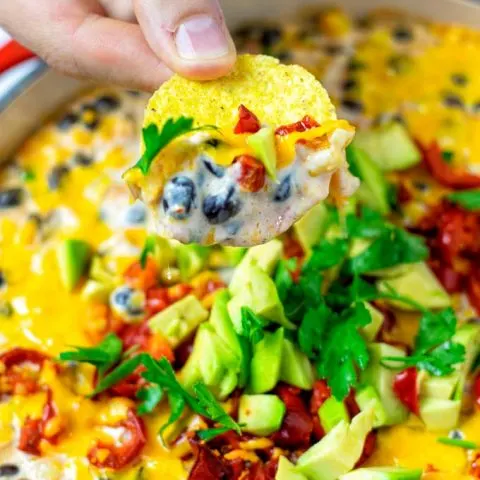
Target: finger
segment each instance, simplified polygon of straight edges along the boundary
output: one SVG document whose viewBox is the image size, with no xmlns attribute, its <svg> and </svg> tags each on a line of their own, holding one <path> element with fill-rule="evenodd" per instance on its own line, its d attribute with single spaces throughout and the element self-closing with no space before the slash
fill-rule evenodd
<svg viewBox="0 0 480 480">
<path fill-rule="evenodd" d="M 103 10 L 95 0 L 84 0 L 80 2 L 32 2 L 25 0 L 16 0 L 16 8 L 5 12 L 3 18 L 8 31 L 26 46 L 43 58 L 53 67 L 69 75 L 150 91 L 154 90 L 171 75 L 171 71 L 166 67 L 150 48 L 137 24 L 128 23 L 102 16 Z M 29 8 L 28 15 L 20 14 Z"/>
<path fill-rule="evenodd" d="M 105 10 L 108 16 L 117 19 L 132 22 L 136 22 L 135 15 L 133 9 L 132 0 L 99 0 L 101 4 Z"/>
<path fill-rule="evenodd" d="M 217 0 L 134 0 L 134 6 L 137 19 L 152 50 L 174 71 L 187 77 L 201 80 L 217 78 L 230 72 L 234 65 L 236 56 L 235 47 L 224 21 L 223 15 Z"/>
</svg>

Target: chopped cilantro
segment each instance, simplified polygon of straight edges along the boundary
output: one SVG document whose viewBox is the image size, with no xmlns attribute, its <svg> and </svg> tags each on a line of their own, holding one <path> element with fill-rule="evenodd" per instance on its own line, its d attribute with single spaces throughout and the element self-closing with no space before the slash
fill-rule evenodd
<svg viewBox="0 0 480 480">
<path fill-rule="evenodd" d="M 154 252 L 155 251 L 156 243 L 156 237 L 154 236 L 148 236 L 146 240 L 143 248 L 140 255 L 140 263 L 143 270 L 146 266 L 148 258 L 148 255 Z"/>
<path fill-rule="evenodd" d="M 453 203 L 455 203 L 470 211 L 476 211 L 480 210 L 480 190 L 466 190 L 464 191 L 454 192 L 447 195 L 447 199 Z"/>
<path fill-rule="evenodd" d="M 163 390 L 159 385 L 155 384 L 150 386 L 145 387 L 138 391 L 136 397 L 143 402 L 138 406 L 137 411 L 140 415 L 151 413 L 156 407 L 163 397 Z"/>
<path fill-rule="evenodd" d="M 325 270 L 340 264 L 346 256 L 348 251 L 348 241 L 344 238 L 340 238 L 333 240 L 322 240 L 312 248 L 312 253 L 302 269 L 304 273 L 313 271 L 317 272 Z"/>
<path fill-rule="evenodd" d="M 264 336 L 264 328 L 267 322 L 266 322 L 249 308 L 245 306 L 241 308 L 241 316 L 242 336 L 246 338 L 253 344 L 255 344 L 262 340 Z"/>
<path fill-rule="evenodd" d="M 310 359 L 314 359 L 319 355 L 328 322 L 332 322 L 336 320 L 336 315 L 324 302 L 317 307 L 308 309 L 302 320 L 298 333 L 298 342 L 301 349 Z"/>
<path fill-rule="evenodd" d="M 450 164 L 451 164 L 454 158 L 454 152 L 449 150 L 445 150 L 443 151 L 442 152 L 442 158 L 445 163 Z"/>
<path fill-rule="evenodd" d="M 479 449 L 480 445 L 474 442 L 457 438 L 441 437 L 440 436 L 437 440 L 438 442 L 446 445 L 453 446 L 466 449 Z"/>
<path fill-rule="evenodd" d="M 288 293 L 293 284 L 293 279 L 291 274 L 297 267 L 297 258 L 291 258 L 289 259 L 284 259 L 280 260 L 275 273 L 275 282 L 278 294 L 280 299 L 282 303 L 287 299 Z"/>
</svg>

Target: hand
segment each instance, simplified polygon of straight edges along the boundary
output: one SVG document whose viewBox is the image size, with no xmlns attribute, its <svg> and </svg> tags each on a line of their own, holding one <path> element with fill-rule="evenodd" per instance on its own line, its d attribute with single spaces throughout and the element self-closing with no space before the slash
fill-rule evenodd
<svg viewBox="0 0 480 480">
<path fill-rule="evenodd" d="M 70 75 L 149 91 L 153 91 L 174 72 L 194 79 L 211 79 L 227 74 L 235 62 L 235 48 L 224 22 L 223 14 L 217 0 L 0 0 L 0 25 L 16 39 L 41 57 L 54 68 Z"/>
</svg>

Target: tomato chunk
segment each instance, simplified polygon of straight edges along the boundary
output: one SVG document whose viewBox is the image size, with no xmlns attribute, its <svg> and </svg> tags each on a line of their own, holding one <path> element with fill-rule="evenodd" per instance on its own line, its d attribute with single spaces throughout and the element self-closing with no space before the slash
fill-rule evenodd
<svg viewBox="0 0 480 480">
<path fill-rule="evenodd" d="M 158 281 L 157 274 L 157 267 L 155 262 L 152 258 L 148 258 L 145 267 L 142 267 L 141 263 L 137 261 L 131 264 L 124 273 L 124 277 L 128 285 L 133 288 L 137 288 L 142 290 L 146 290 L 157 285 Z"/>
<path fill-rule="evenodd" d="M 234 129 L 234 133 L 236 134 L 255 133 L 259 131 L 261 127 L 260 123 L 257 117 L 249 110 L 243 105 L 240 105 L 238 109 L 239 119 L 237 124 Z"/>
<path fill-rule="evenodd" d="M 110 468 L 116 470 L 123 468 L 131 462 L 135 460 L 145 445 L 147 440 L 143 421 L 132 409 L 128 409 L 127 418 L 112 426 L 114 428 L 121 428 L 124 430 L 119 440 L 119 444 L 109 444 L 99 441 L 87 452 L 87 457 L 91 464 L 99 468 Z"/>
<path fill-rule="evenodd" d="M 303 132 L 319 126 L 318 122 L 311 117 L 307 115 L 300 121 L 292 124 L 282 126 L 276 129 L 275 134 L 280 136 L 284 136 L 294 132 Z"/>
<path fill-rule="evenodd" d="M 415 367 L 410 367 L 396 374 L 393 386 L 393 390 L 398 399 L 412 412 L 418 415 L 419 413 L 419 395 L 417 381 L 418 372 Z"/>
<path fill-rule="evenodd" d="M 265 166 L 255 158 L 249 155 L 240 155 L 233 160 L 239 165 L 239 173 L 237 179 L 240 188 L 249 192 L 258 192 L 265 184 L 266 173 Z"/>
</svg>

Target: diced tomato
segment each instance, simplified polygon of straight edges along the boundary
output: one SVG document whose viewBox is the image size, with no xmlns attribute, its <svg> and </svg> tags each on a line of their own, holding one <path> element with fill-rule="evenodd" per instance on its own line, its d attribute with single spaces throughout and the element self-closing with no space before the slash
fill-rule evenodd
<svg viewBox="0 0 480 480">
<path fill-rule="evenodd" d="M 146 293 L 146 308 L 148 313 L 148 317 L 152 316 L 168 307 L 170 303 L 170 301 L 167 288 L 159 287 L 153 287 L 148 289 Z"/>
<path fill-rule="evenodd" d="M 160 359 L 164 357 L 171 363 L 174 361 L 174 354 L 172 349 L 169 343 L 161 334 L 157 334 L 153 333 L 147 339 L 145 350 L 146 352 L 151 354 L 156 360 Z"/>
<path fill-rule="evenodd" d="M 480 176 L 458 169 L 454 168 L 444 161 L 441 150 L 438 143 L 434 142 L 428 147 L 421 147 L 425 164 L 435 179 L 444 186 L 455 189 L 463 189 L 476 188 L 480 187 Z"/>
<path fill-rule="evenodd" d="M 480 409 L 480 374 L 478 374 L 475 379 L 474 382 L 473 389 L 473 393 L 475 402 Z"/>
<path fill-rule="evenodd" d="M 180 300 L 189 294 L 193 291 L 193 287 L 190 285 L 185 283 L 181 283 L 171 287 L 168 290 L 168 299 L 171 304 L 176 302 Z"/>
<path fill-rule="evenodd" d="M 461 273 L 456 271 L 453 267 L 441 262 L 436 259 L 434 261 L 433 259 L 428 262 L 430 267 L 433 271 L 440 282 L 447 291 L 449 293 L 461 292 L 464 288 L 465 279 L 465 275 Z"/>
<path fill-rule="evenodd" d="M 193 445 L 195 456 L 195 461 L 189 475 L 188 480 L 227 480 L 231 478 L 231 470 L 226 464 L 221 457 L 217 456 L 211 451 L 209 447 L 203 444 L 195 442 Z"/>
<path fill-rule="evenodd" d="M 257 192 L 265 185 L 266 172 L 263 164 L 255 158 L 249 155 L 240 155 L 234 159 L 234 163 L 239 164 L 239 173 L 237 179 L 239 185 L 242 190 L 250 192 Z"/>
<path fill-rule="evenodd" d="M 419 413 L 419 396 L 417 380 L 418 373 L 415 367 L 410 367 L 398 373 L 395 377 L 393 385 L 393 390 L 398 399 L 412 412 L 418 415 Z"/>
<path fill-rule="evenodd" d="M 129 286 L 143 290 L 147 290 L 157 285 L 158 281 L 158 273 L 156 263 L 152 258 L 148 257 L 145 267 L 142 267 L 141 263 L 137 261 L 131 264 L 124 273 L 124 278 Z"/>
<path fill-rule="evenodd" d="M 348 395 L 345 399 L 345 404 L 349 413 L 350 417 L 352 418 L 358 414 L 359 414 L 361 410 L 360 409 L 356 401 L 355 396 L 355 390 L 351 389 Z"/>
<path fill-rule="evenodd" d="M 325 436 L 325 432 L 322 426 L 321 426 L 318 414 L 318 411 L 321 406 L 331 395 L 331 391 L 327 384 L 325 380 L 316 380 L 313 386 L 312 395 L 310 402 L 310 412 L 312 417 L 313 425 L 313 432 L 316 442 Z"/>
<path fill-rule="evenodd" d="M 291 124 L 280 127 L 276 129 L 275 134 L 280 136 L 284 136 L 294 132 L 302 132 L 320 126 L 311 116 L 306 115 L 301 121 Z"/>
<path fill-rule="evenodd" d="M 259 131 L 261 127 L 260 123 L 257 117 L 249 110 L 243 105 L 240 105 L 238 109 L 239 119 L 237 124 L 234 129 L 234 133 L 237 134 L 255 133 Z"/>
<path fill-rule="evenodd" d="M 110 427 L 123 429 L 123 433 L 116 444 L 99 441 L 88 451 L 87 457 L 91 464 L 98 468 L 110 468 L 116 470 L 123 468 L 137 458 L 147 441 L 145 427 L 142 419 L 131 409 L 128 409 L 127 418 Z"/>
<path fill-rule="evenodd" d="M 470 274 L 467 279 L 467 295 L 470 303 L 475 310 L 480 316 L 480 273 L 476 271 Z"/>
<path fill-rule="evenodd" d="M 354 467 L 357 468 L 364 464 L 372 455 L 374 452 L 376 447 L 377 433 L 374 431 L 370 431 L 367 435 L 365 441 L 363 449 L 361 456 Z"/>
<path fill-rule="evenodd" d="M 286 408 L 286 413 L 280 430 L 272 435 L 271 438 L 277 446 L 288 448 L 307 448 L 310 444 L 310 440 L 313 429 L 313 421 L 300 395 L 300 390 L 286 385 L 281 385 L 277 387 L 276 392 L 285 404 Z"/>
<path fill-rule="evenodd" d="M 4 380 L 1 387 L 1 393 L 27 395 L 38 391 L 38 376 L 44 362 L 48 357 L 44 354 L 35 350 L 16 347 L 5 352 L 0 355 L 0 361 L 4 366 L 5 369 L 1 376 Z M 28 367 L 30 366 L 36 367 L 34 370 Z"/>
</svg>

